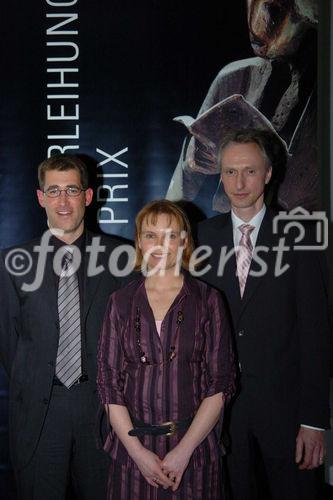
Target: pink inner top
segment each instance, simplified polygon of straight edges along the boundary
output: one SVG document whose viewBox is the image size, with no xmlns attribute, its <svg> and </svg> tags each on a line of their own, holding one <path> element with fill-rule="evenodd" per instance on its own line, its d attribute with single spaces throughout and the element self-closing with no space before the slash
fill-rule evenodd
<svg viewBox="0 0 333 500">
<path fill-rule="evenodd" d="M 157 331 L 160 336 L 161 331 L 161 327 L 162 323 L 163 320 L 155 320 L 156 326 Z"/>
</svg>

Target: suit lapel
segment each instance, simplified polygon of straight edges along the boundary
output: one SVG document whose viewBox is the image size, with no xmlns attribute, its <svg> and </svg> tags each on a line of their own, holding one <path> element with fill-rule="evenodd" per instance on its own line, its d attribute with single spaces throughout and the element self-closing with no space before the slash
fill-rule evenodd
<svg viewBox="0 0 333 500">
<path fill-rule="evenodd" d="M 225 258 L 222 257 L 224 263 L 225 263 L 222 275 L 218 278 L 219 284 L 219 288 L 223 290 L 226 296 L 228 304 L 231 310 L 233 317 L 237 317 L 239 312 L 240 304 L 240 297 L 239 284 L 236 272 L 236 257 L 234 249 L 233 233 L 233 229 L 231 215 L 231 211 L 222 220 L 222 225 L 216 228 L 212 228 L 218 240 L 218 247 L 219 251 L 216 255 L 217 261 L 214 266 L 214 267 L 218 273 L 219 260 L 222 251 Z"/>
<path fill-rule="evenodd" d="M 106 255 L 106 252 L 100 252 L 98 260 L 96 266 L 102 265 L 105 270 L 98 274 L 94 276 L 94 275 L 88 277 L 88 266 L 90 257 L 90 253 L 87 252 L 87 246 L 91 245 L 92 239 L 92 234 L 87 231 L 86 234 L 86 239 L 84 249 L 84 282 L 83 289 L 84 303 L 83 320 L 84 322 L 88 313 L 96 291 L 99 284 L 105 272 L 108 272 L 108 255 Z"/>
<path fill-rule="evenodd" d="M 46 259 L 44 276 L 40 287 L 38 293 L 40 293 L 42 297 L 47 297 L 47 301 L 43 301 L 43 304 L 50 309 L 50 318 L 58 318 L 58 308 L 57 301 L 58 303 L 57 294 L 57 278 L 54 271 L 53 266 L 55 252 L 47 253 L 47 259 Z M 45 311 L 42 312 L 45 314 Z"/>
<path fill-rule="evenodd" d="M 229 256 L 225 266 L 225 270 L 223 275 L 225 282 L 225 288 L 228 295 L 233 302 L 238 302 L 240 298 L 239 285 L 237 276 L 236 272 L 237 268 L 236 261 L 236 255 L 234 250 L 233 229 L 232 224 L 231 217 L 229 217 L 228 225 L 226 229 L 226 237 L 225 244 L 226 250 L 230 256 Z"/>
</svg>

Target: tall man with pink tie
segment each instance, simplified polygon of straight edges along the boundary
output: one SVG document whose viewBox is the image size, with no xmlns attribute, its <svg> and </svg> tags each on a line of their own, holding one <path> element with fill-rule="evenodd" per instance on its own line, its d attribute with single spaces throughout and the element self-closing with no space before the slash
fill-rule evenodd
<svg viewBox="0 0 333 500">
<path fill-rule="evenodd" d="M 279 500 L 315 500 L 318 488 L 318 469 L 325 460 L 325 429 L 329 427 L 328 385 L 329 381 L 329 337 L 326 276 L 323 255 L 317 250 L 295 250 L 295 236 L 280 222 L 276 235 L 273 229 L 274 214 L 264 204 L 265 187 L 286 162 L 285 152 L 276 136 L 272 132 L 250 129 L 231 132 L 221 143 L 219 158 L 224 189 L 231 203 L 231 212 L 203 221 L 198 228 L 198 243 L 212 248 L 203 279 L 223 292 L 230 310 L 239 362 L 239 391 L 230 411 L 230 452 L 227 461 L 233 500 L 256 500 L 260 498 Z M 312 228 L 305 225 L 305 234 Z"/>
</svg>

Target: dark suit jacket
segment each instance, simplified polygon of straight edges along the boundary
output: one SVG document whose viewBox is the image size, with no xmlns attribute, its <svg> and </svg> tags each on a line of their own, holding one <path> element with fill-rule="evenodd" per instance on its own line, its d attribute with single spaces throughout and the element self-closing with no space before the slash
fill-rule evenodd
<svg viewBox="0 0 333 500">
<path fill-rule="evenodd" d="M 3 251 L 0 260 L 0 361 L 4 366 L 9 378 L 9 414 L 10 440 L 13 465 L 19 468 L 28 463 L 37 445 L 50 400 L 54 375 L 59 333 L 58 329 L 57 288 L 52 265 L 54 255 L 49 253 L 46 262 L 45 272 L 41 286 L 35 292 L 22 291 L 22 283 L 32 283 L 35 278 L 37 266 L 37 255 L 33 246 L 41 244 L 39 239 L 20 246 L 31 255 L 31 270 L 23 276 L 14 276 L 8 273 L 4 263 L 9 250 Z M 82 329 L 84 333 L 87 358 L 87 374 L 92 388 L 91 400 L 86 403 L 95 407 L 97 413 L 98 401 L 95 384 L 96 378 L 96 353 L 99 334 L 109 295 L 119 287 L 119 281 L 109 272 L 108 261 L 111 252 L 120 243 L 115 239 L 101 235 L 100 245 L 105 245 L 105 252 L 99 254 L 97 265 L 103 265 L 105 270 L 96 276 L 85 277 L 83 304 Z M 98 236 L 86 232 L 86 247 L 90 244 L 93 236 Z M 85 266 L 87 266 L 89 256 L 86 252 Z"/>
<path fill-rule="evenodd" d="M 221 247 L 228 251 L 233 250 L 233 239 L 232 222 L 230 213 L 209 219 L 198 225 L 198 243 L 208 245 L 214 250 L 208 262 L 213 267 L 203 276 L 204 280 L 224 292 L 231 314 L 241 371 L 240 378 L 240 399 L 246 394 L 246 401 L 257 408 L 257 413 L 264 417 L 269 425 L 277 434 L 277 438 L 283 440 L 288 432 L 294 441 L 299 424 L 304 424 L 324 428 L 329 428 L 329 407 L 328 403 L 329 383 L 329 362 L 327 297 L 323 273 L 323 266 L 317 251 L 288 251 L 283 254 L 282 265 L 289 264 L 288 270 L 275 278 L 274 273 L 277 252 L 271 249 L 278 244 L 279 238 L 285 236 L 282 231 L 275 235 L 272 231 L 272 214 L 267 211 L 263 220 L 256 243 L 257 249 L 262 245 L 270 249 L 267 253 L 263 251 L 258 254 L 268 265 L 268 271 L 261 277 L 248 276 L 243 299 L 240 298 L 238 279 L 236 275 L 236 260 L 234 255 L 227 261 L 221 278 L 216 275 Z M 257 271 L 263 266 L 252 259 L 251 271 Z M 290 243 L 287 236 L 286 244 Z"/>
</svg>

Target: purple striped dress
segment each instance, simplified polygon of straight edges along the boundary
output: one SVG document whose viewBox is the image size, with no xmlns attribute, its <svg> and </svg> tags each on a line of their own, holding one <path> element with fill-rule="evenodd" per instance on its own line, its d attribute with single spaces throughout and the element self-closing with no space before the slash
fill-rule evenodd
<svg viewBox="0 0 333 500">
<path fill-rule="evenodd" d="M 157 331 L 153 314 L 149 305 L 143 279 L 137 280 L 112 294 L 105 317 L 98 350 L 98 376 L 97 381 L 101 402 L 105 404 L 117 404 L 126 406 L 131 416 L 146 423 L 157 424 L 172 420 L 177 421 L 193 417 L 204 398 L 223 391 L 227 401 L 234 392 L 235 376 L 234 356 L 226 310 L 219 292 L 192 277 L 185 271 L 183 287 L 171 306 L 162 323 L 160 336 Z M 222 421 L 222 414 L 220 421 L 194 452 L 177 491 L 157 489 L 148 484 L 114 432 L 111 428 L 103 447 L 111 459 L 108 490 L 108 499 L 127 500 L 180 499 L 209 500 L 222 498 L 221 448 L 219 443 Z M 140 439 L 144 446 L 153 451 L 162 459 L 177 444 L 186 431 L 181 429 L 172 436 L 145 436 Z"/>
</svg>

